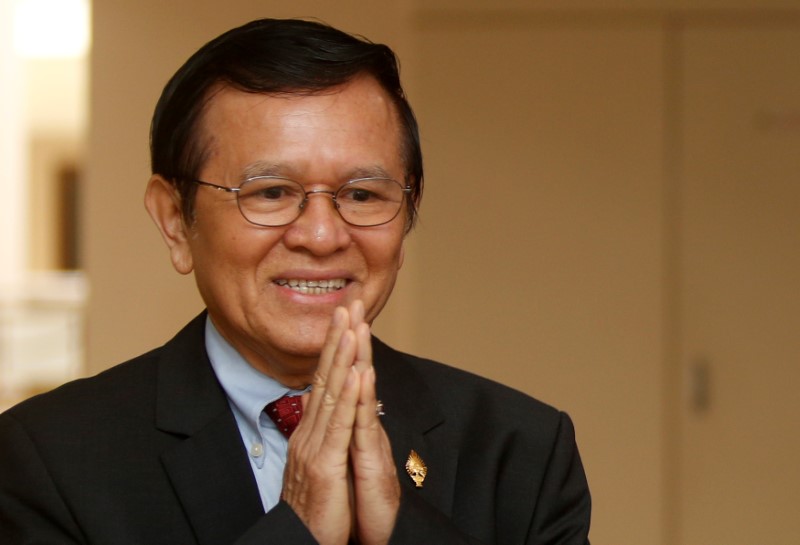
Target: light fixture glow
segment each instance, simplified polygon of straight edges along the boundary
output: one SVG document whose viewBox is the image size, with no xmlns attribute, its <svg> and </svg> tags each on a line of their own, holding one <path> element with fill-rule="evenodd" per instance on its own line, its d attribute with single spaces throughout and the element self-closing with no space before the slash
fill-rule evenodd
<svg viewBox="0 0 800 545">
<path fill-rule="evenodd" d="M 17 0 L 14 24 L 14 47 L 18 54 L 27 58 L 68 58 L 81 57 L 88 52 L 90 37 L 90 11 L 89 0 Z"/>
</svg>

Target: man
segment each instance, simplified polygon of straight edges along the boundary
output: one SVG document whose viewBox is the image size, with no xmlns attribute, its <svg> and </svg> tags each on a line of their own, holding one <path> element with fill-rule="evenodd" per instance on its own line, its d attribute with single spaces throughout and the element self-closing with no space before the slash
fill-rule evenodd
<svg viewBox="0 0 800 545">
<path fill-rule="evenodd" d="M 590 497 L 568 417 L 520 393 L 447 366 L 397 352 L 370 336 L 369 326 L 387 302 L 403 260 L 403 240 L 413 224 L 422 189 L 422 161 L 415 119 L 400 86 L 395 57 L 387 47 L 369 43 L 312 21 L 259 20 L 227 32 L 196 52 L 168 83 L 156 108 L 151 137 L 153 175 L 146 190 L 145 205 L 161 233 L 177 272 L 194 275 L 207 309 L 166 345 L 90 379 L 78 381 L 17 406 L 0 416 L 0 538 L 8 544 L 348 544 L 588 544 Z"/>
</svg>

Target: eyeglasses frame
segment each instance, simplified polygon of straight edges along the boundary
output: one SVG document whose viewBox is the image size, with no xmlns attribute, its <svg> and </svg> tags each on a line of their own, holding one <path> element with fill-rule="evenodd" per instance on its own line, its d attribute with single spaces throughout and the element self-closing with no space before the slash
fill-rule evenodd
<svg viewBox="0 0 800 545">
<path fill-rule="evenodd" d="M 322 189 L 305 190 L 300 182 L 282 176 L 264 175 L 250 177 L 245 180 L 237 187 L 232 187 L 216 184 L 198 179 L 189 179 L 193 183 L 236 194 L 237 207 L 242 216 L 247 222 L 260 227 L 283 227 L 292 223 L 300 217 L 311 195 L 324 194 L 330 195 L 335 209 L 342 220 L 349 225 L 357 227 L 375 227 L 389 223 L 395 219 L 403 208 L 402 203 L 398 208 L 397 212 L 388 220 L 375 224 L 361 225 L 350 222 L 342 215 L 336 196 L 341 190 L 351 184 L 364 181 L 377 180 L 391 181 L 399 186 L 407 199 L 413 189 L 409 185 L 404 186 L 395 179 L 381 176 L 356 178 L 349 180 L 340 186 L 334 191 Z M 288 222 L 276 225 L 269 225 L 255 222 L 248 218 L 242 209 L 239 196 L 243 185 L 251 181 L 260 179 L 267 179 L 284 180 L 295 183 L 303 189 L 304 197 L 298 207 L 300 211 L 295 218 Z"/>
</svg>

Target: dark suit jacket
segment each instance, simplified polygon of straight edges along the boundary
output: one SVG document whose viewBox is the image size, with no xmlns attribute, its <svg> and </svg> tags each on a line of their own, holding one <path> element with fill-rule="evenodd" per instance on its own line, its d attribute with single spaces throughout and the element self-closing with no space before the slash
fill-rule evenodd
<svg viewBox="0 0 800 545">
<path fill-rule="evenodd" d="M 0 416 L 0 543 L 6 545 L 59 544 L 137 545 L 307 544 L 316 543 L 288 505 L 283 502 L 265 514 L 234 417 L 204 351 L 204 313 L 164 346 L 89 379 L 77 381 L 18 405 Z M 589 525 L 590 497 L 569 417 L 523 394 L 451 367 L 400 353 L 375 340 L 374 349 L 378 394 L 385 405 L 384 426 L 390 438 L 403 490 L 401 507 L 391 545 L 499 544 L 506 545 L 561 544 L 586 545 Z M 429 470 L 423 488 L 415 488 L 403 468 L 411 448 L 421 455 Z"/>
</svg>

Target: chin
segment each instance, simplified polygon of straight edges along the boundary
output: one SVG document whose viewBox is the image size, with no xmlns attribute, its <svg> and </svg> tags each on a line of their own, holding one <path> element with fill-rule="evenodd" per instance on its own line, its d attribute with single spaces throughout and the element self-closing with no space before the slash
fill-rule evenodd
<svg viewBox="0 0 800 545">
<path fill-rule="evenodd" d="M 302 344 L 294 345 L 286 347 L 285 353 L 293 357 L 306 359 L 309 358 L 318 359 L 322 351 L 323 343 L 304 343 Z"/>
<path fill-rule="evenodd" d="M 277 348 L 287 354 L 295 357 L 308 358 L 318 358 L 324 345 L 328 325 L 327 323 L 322 327 L 317 327 L 311 328 L 307 327 L 299 328 L 293 333 L 287 333 L 277 344 Z"/>
</svg>

